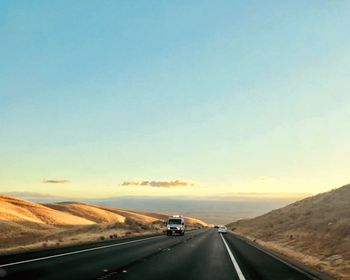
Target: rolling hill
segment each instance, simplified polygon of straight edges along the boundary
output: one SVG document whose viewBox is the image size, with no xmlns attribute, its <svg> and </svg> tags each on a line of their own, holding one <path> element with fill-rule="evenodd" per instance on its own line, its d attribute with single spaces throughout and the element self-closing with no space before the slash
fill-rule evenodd
<svg viewBox="0 0 350 280">
<path fill-rule="evenodd" d="M 117 238 L 126 236 L 147 234 L 159 232 L 163 230 L 167 216 L 162 214 L 127 210 L 117 208 L 74 202 L 68 202 L 41 204 L 35 203 L 9 196 L 0 195 L 0 254 L 12 253 L 13 252 L 41 247 L 49 247 L 88 242 L 110 238 Z M 206 223 L 198 219 L 187 217 L 187 229 L 206 226 Z"/>
<path fill-rule="evenodd" d="M 257 242 L 266 247 L 315 267 L 320 270 L 327 272 L 341 279 L 350 279 L 350 184 L 340 188 L 295 202 L 285 207 L 270 212 L 264 215 L 251 219 L 240 220 L 227 225 L 229 229 L 238 234 Z"/>
</svg>

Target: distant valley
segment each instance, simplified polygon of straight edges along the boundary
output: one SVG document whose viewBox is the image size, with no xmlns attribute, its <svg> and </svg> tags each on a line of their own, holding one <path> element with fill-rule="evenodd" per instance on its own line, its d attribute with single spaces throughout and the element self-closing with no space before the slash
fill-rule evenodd
<svg viewBox="0 0 350 280">
<path fill-rule="evenodd" d="M 300 194 L 293 196 L 287 196 L 282 194 L 281 197 L 277 196 L 272 197 L 268 195 L 262 196 L 255 195 L 245 196 L 240 196 L 236 195 L 225 197 L 204 197 L 200 198 L 190 197 L 174 197 L 170 198 L 162 197 L 133 196 L 125 197 L 118 197 L 95 199 L 78 199 L 81 202 L 102 206 L 109 206 L 126 209 L 131 209 L 141 211 L 146 211 L 168 214 L 180 213 L 184 215 L 198 218 L 212 224 L 226 224 L 233 221 L 244 218 L 249 218 L 254 217 L 275 209 L 285 206 L 306 196 L 306 194 Z M 76 198 L 67 198 L 48 196 L 42 194 L 30 193 L 6 193 L 6 195 L 12 195 L 23 198 L 30 201 L 40 203 L 55 203 L 53 202 L 76 200 Z"/>
</svg>

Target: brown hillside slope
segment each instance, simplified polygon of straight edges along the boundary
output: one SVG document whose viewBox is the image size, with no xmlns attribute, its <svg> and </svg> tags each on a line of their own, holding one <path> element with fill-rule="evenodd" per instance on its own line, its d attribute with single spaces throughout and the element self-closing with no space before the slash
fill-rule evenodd
<svg viewBox="0 0 350 280">
<path fill-rule="evenodd" d="M 43 235 L 49 234 L 56 231 L 59 228 L 65 228 L 75 226 L 89 225 L 94 223 L 89 220 L 66 213 L 54 210 L 41 205 L 17 198 L 0 195 L 0 248 L 6 248 L 15 246 L 19 246 L 42 239 Z"/>
<path fill-rule="evenodd" d="M 72 215 L 46 207 L 42 205 L 30 202 L 25 200 L 19 199 L 12 197 L 4 196 L 0 195 L 0 220 L 20 223 L 29 222 L 50 225 L 83 225 L 92 224 L 92 222 L 86 219 Z"/>
<path fill-rule="evenodd" d="M 97 206 L 100 208 L 114 213 L 122 216 L 126 218 L 132 219 L 140 222 L 153 222 L 159 220 L 163 220 L 161 219 L 155 218 L 142 212 L 137 212 L 130 210 L 126 210 L 118 208 L 111 207 L 105 206 Z"/>
<path fill-rule="evenodd" d="M 62 203 L 57 203 L 43 204 L 47 207 L 63 212 L 69 213 L 78 217 L 83 217 L 81 218 L 87 219 L 95 223 L 110 223 L 125 222 L 125 216 L 113 212 L 96 206 L 83 203 L 71 202 L 60 202 Z"/>
<path fill-rule="evenodd" d="M 321 270 L 329 273 L 341 279 L 350 279 L 350 185 L 346 185 L 338 189 L 301 200 L 280 209 L 272 211 L 264 215 L 252 219 L 242 220 L 229 224 L 228 228 L 239 234 L 254 240 L 267 247 L 271 248 Z"/>
<path fill-rule="evenodd" d="M 97 223 L 103 223 L 124 222 L 126 218 L 139 222 L 146 223 L 150 223 L 158 221 L 166 221 L 168 217 L 167 215 L 157 213 L 128 210 L 106 206 L 100 206 L 92 205 L 84 203 L 70 202 L 63 202 L 59 203 L 52 203 L 44 204 L 44 206 L 60 211 L 69 213 L 76 216 L 84 218 Z M 190 217 L 185 217 L 186 223 L 189 227 L 203 226 L 207 226 L 206 223 L 198 219 Z"/>
<path fill-rule="evenodd" d="M 109 209 L 107 210 L 113 211 L 122 215 L 126 215 L 127 217 L 132 218 L 136 220 L 141 219 L 145 219 L 145 217 L 148 217 L 149 221 L 154 221 L 158 220 L 163 221 L 165 222 L 168 218 L 169 216 L 165 214 L 162 214 L 150 212 L 146 212 L 130 210 L 125 210 L 117 208 L 108 207 L 104 207 L 102 206 L 99 208 L 105 209 Z M 185 217 L 185 220 L 187 227 L 204 227 L 208 226 L 208 224 L 201 220 L 191 217 Z"/>
<path fill-rule="evenodd" d="M 24 250 L 28 250 L 43 247 L 54 247 L 72 244 L 89 242 L 127 236 L 137 235 L 141 235 L 160 232 L 164 230 L 166 216 L 162 214 L 141 212 L 108 207 L 104 207 L 74 202 L 68 202 L 44 204 L 43 205 L 12 197 L 0 195 L 0 254 L 11 253 Z M 189 217 L 188 228 L 206 225 L 204 222 Z"/>
</svg>

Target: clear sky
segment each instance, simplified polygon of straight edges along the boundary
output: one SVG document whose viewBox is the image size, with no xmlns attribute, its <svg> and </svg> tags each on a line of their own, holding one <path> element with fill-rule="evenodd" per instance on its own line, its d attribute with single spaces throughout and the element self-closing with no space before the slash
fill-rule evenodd
<svg viewBox="0 0 350 280">
<path fill-rule="evenodd" d="M 8 1 L 0 1 L 0 191 L 27 191 L 80 196 L 111 196 L 135 194 L 166 195 L 206 194 L 240 192 L 319 192 L 348 183 L 350 179 L 350 1 L 344 1 L 114 1 Z M 121 183 L 135 179 L 154 181 L 190 181 L 197 185 L 164 188 L 149 185 L 135 186 Z"/>
</svg>

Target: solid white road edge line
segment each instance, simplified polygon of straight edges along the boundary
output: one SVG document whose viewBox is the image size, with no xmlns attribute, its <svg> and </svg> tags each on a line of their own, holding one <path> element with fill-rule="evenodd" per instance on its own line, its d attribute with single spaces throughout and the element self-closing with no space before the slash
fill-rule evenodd
<svg viewBox="0 0 350 280">
<path fill-rule="evenodd" d="M 238 276 L 240 280 L 245 280 L 245 278 L 236 260 L 231 251 L 222 234 L 220 232 L 220 235 L 223 241 L 228 252 L 235 269 Z"/>
<path fill-rule="evenodd" d="M 92 251 L 99 250 L 112 247 L 120 246 L 124 245 L 143 241 L 163 237 L 161 236 L 156 236 L 152 237 L 140 239 L 114 244 L 108 245 L 86 249 L 75 251 L 60 254 L 49 256 L 32 259 L 21 261 L 6 264 L 0 265 L 0 268 L 5 267 L 21 264 L 33 262 L 49 259 L 61 257 L 69 255 L 71 255 Z"/>
</svg>

